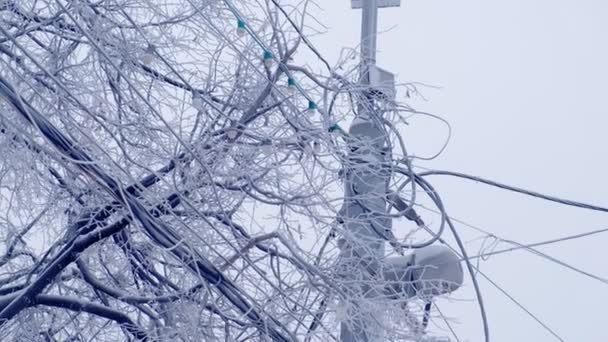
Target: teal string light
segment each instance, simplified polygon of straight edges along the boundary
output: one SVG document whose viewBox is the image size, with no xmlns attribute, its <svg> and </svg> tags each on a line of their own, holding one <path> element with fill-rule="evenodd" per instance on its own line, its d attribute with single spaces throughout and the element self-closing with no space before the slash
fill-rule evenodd
<svg viewBox="0 0 608 342">
<path fill-rule="evenodd" d="M 272 67 L 273 63 L 274 55 L 265 45 L 255 32 L 247 29 L 247 23 L 242 19 L 243 17 L 230 1 L 224 0 L 224 1 L 228 6 L 229 10 L 234 14 L 237 20 L 237 34 L 241 37 L 249 34 L 260 47 L 264 49 L 263 56 L 263 64 L 268 68 Z M 288 90 L 291 95 L 295 95 L 296 91 L 300 91 L 306 98 L 311 99 L 302 88 L 298 87 L 296 81 L 292 77 L 288 77 Z M 317 111 L 318 109 L 317 104 L 313 101 L 309 99 L 308 111 Z M 281 61 L 278 66 L 289 76 L 291 75 L 286 65 L 285 66 Z"/>
<path fill-rule="evenodd" d="M 265 52 L 264 50 L 263 59 L 264 63 L 267 67 L 271 67 L 272 65 L 273 56 L 272 52 L 266 50 Z"/>
<path fill-rule="evenodd" d="M 295 95 L 297 89 L 296 85 L 296 81 L 293 78 L 289 77 L 288 80 L 288 90 L 290 94 L 291 95 Z"/>
<path fill-rule="evenodd" d="M 317 109 L 317 105 L 314 101 L 310 100 L 309 101 L 308 106 L 308 110 L 312 112 L 312 111 L 316 111 Z"/>
<path fill-rule="evenodd" d="M 246 23 L 243 21 L 239 19 L 237 22 L 237 34 L 240 38 L 241 37 L 245 36 L 247 32 L 246 29 Z"/>
<path fill-rule="evenodd" d="M 342 128 L 340 127 L 338 123 L 335 123 L 329 127 L 328 130 L 330 133 L 337 132 L 343 132 Z"/>
</svg>

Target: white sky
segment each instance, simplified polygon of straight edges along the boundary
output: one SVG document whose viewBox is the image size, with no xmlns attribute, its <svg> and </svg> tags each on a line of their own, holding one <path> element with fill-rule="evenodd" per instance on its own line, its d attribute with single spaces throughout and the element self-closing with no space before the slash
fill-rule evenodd
<svg viewBox="0 0 608 342">
<path fill-rule="evenodd" d="M 439 114 L 450 122 L 454 130 L 450 146 L 440 158 L 423 166 L 465 172 L 569 199 L 608 206 L 608 183 L 605 179 L 608 169 L 604 148 L 608 143 L 607 81 L 608 77 L 608 2 L 600 0 L 522 0 L 500 1 L 467 0 L 459 1 L 417 0 L 404 2 L 401 8 L 380 10 L 380 29 L 393 29 L 380 36 L 378 65 L 398 74 L 398 82 L 423 82 L 441 86 L 441 90 L 425 90 L 429 102 L 415 101 L 416 108 Z M 567 341 L 608 341 L 604 310 L 608 303 L 608 286 L 526 252 L 519 251 L 493 257 L 480 264 L 483 271 Z M 608 227 L 608 215 L 549 203 L 462 180 L 436 177 L 431 179 L 442 196 L 451 215 L 505 238 L 527 243 Z M 480 278 L 489 317 L 492 342 L 531 341 L 558 341 L 486 281 Z M 312 39 L 316 45 L 334 64 L 342 46 L 357 46 L 360 33 L 360 10 L 350 10 L 349 0 L 321 0 L 318 20 L 328 26 L 327 34 Z M 607 255 L 608 234 L 538 248 L 550 255 L 601 277 L 608 278 Z M 411 121 L 406 137 L 410 154 L 431 155 L 442 144 L 446 131 L 438 122 L 420 118 Z M 476 303 L 472 301 L 441 302 L 443 312 L 459 321 L 454 327 L 461 341 L 482 341 L 482 327 Z M 468 277 L 464 288 L 455 293 L 457 299 L 473 299 L 473 288 Z M 457 225 L 467 242 L 480 235 L 471 229 Z M 478 244 L 471 242 L 469 252 L 476 255 Z"/>
</svg>

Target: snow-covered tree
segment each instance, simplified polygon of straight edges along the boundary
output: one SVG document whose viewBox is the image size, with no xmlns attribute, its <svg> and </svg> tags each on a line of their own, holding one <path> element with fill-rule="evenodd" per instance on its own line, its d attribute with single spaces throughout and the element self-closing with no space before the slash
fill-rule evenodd
<svg viewBox="0 0 608 342">
<path fill-rule="evenodd" d="M 357 295 L 336 270 L 340 264 L 339 249 L 345 244 L 343 178 L 347 177 L 353 142 L 346 129 L 356 114 L 358 97 L 369 95 L 358 83 L 358 66 L 354 49 L 330 65 L 305 37 L 321 27 L 307 13 L 313 2 L 192 0 L 0 0 L 0 341 L 114 341 L 123 340 L 202 341 L 291 340 L 326 341 L 338 339 L 340 321 L 348 323 Z M 377 312 L 384 340 L 416 340 L 420 335 L 426 301 L 405 293 L 403 279 L 390 279 L 377 275 L 361 279 L 374 282 L 366 286 L 384 289 L 358 311 Z M 429 184 L 409 177 L 411 165 L 398 132 L 410 108 L 386 98 L 376 108 L 393 143 L 390 165 L 371 167 L 391 171 L 389 200 L 398 209 L 390 215 L 419 221 L 406 203 L 418 191 L 431 194 L 430 200 L 440 204 Z M 437 228 L 411 224 L 400 231 L 379 233 L 394 249 L 387 254 L 401 254 L 420 227 L 433 231 Z M 408 86 L 408 96 L 416 88 Z"/>
</svg>

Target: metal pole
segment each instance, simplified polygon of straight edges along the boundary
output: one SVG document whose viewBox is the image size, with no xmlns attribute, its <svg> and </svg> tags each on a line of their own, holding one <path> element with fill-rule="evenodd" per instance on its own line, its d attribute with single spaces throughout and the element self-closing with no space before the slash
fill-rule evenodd
<svg viewBox="0 0 608 342">
<path fill-rule="evenodd" d="M 361 40 L 361 83 L 364 84 L 369 85 L 369 66 L 375 65 L 376 61 L 377 28 L 378 10 L 377 0 L 368 0 L 363 2 L 362 13 Z"/>
<path fill-rule="evenodd" d="M 374 299 L 380 295 L 381 290 L 375 283 L 381 280 L 380 264 L 384 256 L 384 235 L 391 227 L 391 219 L 386 216 L 386 197 L 390 172 L 384 166 L 390 158 L 390 153 L 384 150 L 388 138 L 375 111 L 375 102 L 368 91 L 370 84 L 369 69 L 375 64 L 378 4 L 376 0 L 364 0 L 362 8 L 361 67 L 360 83 L 363 89 L 359 97 L 358 114 L 349 128 L 350 150 L 347 163 L 344 167 L 345 181 L 345 200 L 342 212 L 344 217 L 345 233 L 339 244 L 341 249 L 341 258 L 340 271 L 347 290 L 351 297 L 345 303 L 347 307 L 346 315 L 341 324 L 340 341 L 345 342 L 368 342 L 381 340 L 381 330 L 378 322 L 383 319 L 376 314 L 382 310 L 374 310 Z"/>
<path fill-rule="evenodd" d="M 346 311 L 341 323 L 340 342 L 375 342 L 384 341 L 382 328 L 384 307 L 380 296 L 413 297 L 421 293 L 430 297 L 452 292 L 462 285 L 463 273 L 459 257 L 448 248 L 440 245 L 430 246 L 419 249 L 412 255 L 385 259 L 385 242 L 391 234 L 392 220 L 387 214 L 387 199 L 389 191 L 391 152 L 388 148 L 389 137 L 380 117 L 377 104 L 381 104 L 382 99 L 375 100 L 376 96 L 386 97 L 394 93 L 394 76 L 388 72 L 376 67 L 376 52 L 378 7 L 400 7 L 401 0 L 351 0 L 354 8 L 362 8 L 360 85 L 362 90 L 358 95 L 358 110 L 349 130 L 349 154 L 344 166 L 344 204 L 340 212 L 345 226 L 343 237 L 337 242 L 340 249 L 340 261 L 337 274 L 344 280 L 343 288 L 350 297 L 345 299 Z M 423 319 L 423 326 L 429 321 L 426 315 Z M 411 284 L 412 279 L 419 285 Z"/>
</svg>

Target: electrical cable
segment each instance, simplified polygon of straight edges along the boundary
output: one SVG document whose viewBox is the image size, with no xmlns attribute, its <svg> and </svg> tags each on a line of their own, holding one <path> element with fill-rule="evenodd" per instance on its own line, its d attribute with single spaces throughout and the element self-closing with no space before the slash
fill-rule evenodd
<svg viewBox="0 0 608 342">
<path fill-rule="evenodd" d="M 442 312 L 439 307 L 436 303 L 433 303 L 433 305 L 440 315 L 442 319 L 443 320 L 450 331 L 452 335 L 456 340 L 456 342 L 461 342 L 455 331 L 451 325 L 448 320 Z"/>
<path fill-rule="evenodd" d="M 419 173 L 418 175 L 421 177 L 436 175 L 444 175 L 457 177 L 483 183 L 503 189 L 519 193 L 553 202 L 565 205 L 577 207 L 597 211 L 608 212 L 608 208 L 560 198 L 542 194 L 537 192 L 503 184 L 490 180 L 479 177 L 457 172 L 438 170 L 432 170 Z"/>
<path fill-rule="evenodd" d="M 526 308 L 497 284 L 493 281 L 478 268 L 474 266 L 470 263 L 470 258 L 461 252 L 464 249 L 459 247 L 461 253 L 451 246 L 444 241 L 441 241 L 464 260 L 468 268 L 470 265 L 469 272 L 474 268 L 474 272 L 480 274 L 502 293 L 525 312 L 532 318 L 537 322 L 546 330 L 558 339 L 563 342 L 563 339 L 553 330 L 546 324 L 539 319 L 539 318 Z M 446 214 L 448 223 L 452 229 L 452 230 L 456 237 L 457 235 L 451 221 L 451 217 Z M 460 239 L 459 237 L 456 241 L 458 242 Z"/>
<path fill-rule="evenodd" d="M 539 242 L 532 243 L 526 244 L 522 244 L 514 241 L 501 238 L 500 239 L 501 242 L 506 242 L 517 246 L 515 247 L 509 248 L 501 250 L 481 253 L 480 255 L 470 257 L 470 259 L 478 258 L 482 258 L 486 257 L 505 253 L 522 249 L 530 249 L 533 247 L 544 246 L 556 243 L 577 239 L 606 232 L 608 232 L 608 228 L 600 229 L 578 234 L 566 236 L 559 238 L 552 239 Z"/>
<path fill-rule="evenodd" d="M 565 342 L 563 338 L 552 329 L 539 318 L 507 292 L 500 286 L 486 275 L 478 269 L 476 269 L 478 274 L 479 274 L 489 282 L 502 293 L 521 309 L 529 316 L 535 320 L 538 323 L 547 331 L 561 342 Z"/>
<path fill-rule="evenodd" d="M 545 253 L 539 251 L 533 248 L 534 247 L 542 246 L 560 242 L 581 238 L 592 235 L 603 233 L 608 231 L 608 229 L 601 229 L 573 235 L 530 244 L 524 244 L 503 238 L 459 219 L 450 216 L 450 219 L 461 224 L 466 227 L 474 230 L 486 235 L 488 237 L 492 237 L 498 239 L 499 241 L 515 245 L 516 247 L 509 248 L 493 252 L 486 252 L 473 256 L 469 257 L 469 260 L 488 257 L 489 256 L 506 253 L 522 249 L 528 252 L 546 259 L 559 265 L 567 268 L 575 272 L 606 284 L 608 284 L 608 279 L 601 277 L 575 267 Z M 427 207 L 421 204 L 416 204 L 419 206 L 436 214 L 442 214 L 440 212 Z"/>
<path fill-rule="evenodd" d="M 481 290 L 471 263 L 468 259 L 468 254 L 464 245 L 459 235 L 445 209 L 442 202 L 438 202 L 442 204 L 441 210 L 450 229 L 459 248 L 460 252 L 465 259 L 465 263 L 469 272 L 473 284 L 481 314 L 484 332 L 485 342 L 490 342 L 489 326 L 483 298 L 481 294 Z M 432 186 L 420 176 L 416 175 L 415 177 L 416 181 L 421 181 L 420 185 L 425 184 L 440 200 L 440 197 Z M 438 235 L 436 239 L 440 239 Z"/>
</svg>

